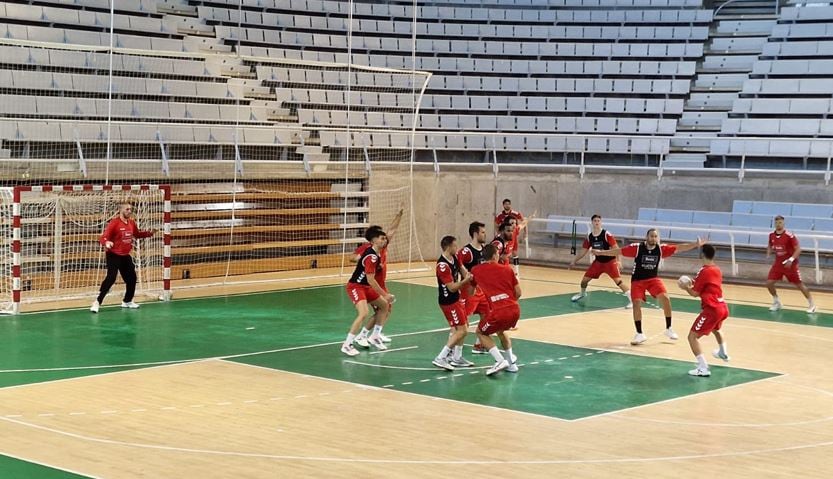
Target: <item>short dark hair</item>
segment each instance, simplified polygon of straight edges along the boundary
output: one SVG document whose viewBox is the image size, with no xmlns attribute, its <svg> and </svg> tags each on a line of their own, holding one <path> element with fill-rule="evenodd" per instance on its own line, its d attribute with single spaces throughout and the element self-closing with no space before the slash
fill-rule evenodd
<svg viewBox="0 0 833 479">
<path fill-rule="evenodd" d="M 455 237 L 450 235 L 446 235 L 441 239 L 441 243 L 440 244 L 443 251 L 447 248 L 454 242 L 457 241 Z"/>
<path fill-rule="evenodd" d="M 782 215 L 779 215 L 775 216 L 774 220 L 783 220 L 785 219 Z"/>
<path fill-rule="evenodd" d="M 487 261 L 492 259 L 496 256 L 498 251 L 496 246 L 492 244 L 488 244 L 483 247 L 482 252 L 482 258 Z"/>
<path fill-rule="evenodd" d="M 512 225 L 511 220 L 516 218 L 508 217 L 504 219 L 504 220 L 499 226 L 498 230 L 501 232 L 505 231 L 508 226 Z"/>
<path fill-rule="evenodd" d="M 485 224 L 481 222 L 477 221 L 473 221 L 475 222 L 470 223 L 468 230 L 470 237 L 473 237 L 477 232 L 478 234 L 480 227 L 485 228 Z"/>
<path fill-rule="evenodd" d="M 511 200 L 509 198 L 505 198 L 504 200 L 503 198 L 502 204 L 510 203 L 511 205 Z"/>
<path fill-rule="evenodd" d="M 716 252 L 716 248 L 712 245 L 707 243 L 708 244 L 704 244 L 701 248 L 702 256 L 709 260 L 713 260 L 715 256 Z"/>
<path fill-rule="evenodd" d="M 602 219 L 600 215 L 596 214 L 595 214 L 591 216 L 591 221 L 595 220 L 596 218 L 601 219 Z"/>
<path fill-rule="evenodd" d="M 372 242 L 372 240 L 380 236 L 384 236 L 387 234 L 379 227 L 371 227 L 366 230 L 365 234 L 365 238 L 368 242 Z"/>
<path fill-rule="evenodd" d="M 646 233 L 646 237 L 650 235 L 652 231 L 653 232 L 657 232 L 658 234 L 658 229 L 656 228 L 649 228 Z"/>
</svg>

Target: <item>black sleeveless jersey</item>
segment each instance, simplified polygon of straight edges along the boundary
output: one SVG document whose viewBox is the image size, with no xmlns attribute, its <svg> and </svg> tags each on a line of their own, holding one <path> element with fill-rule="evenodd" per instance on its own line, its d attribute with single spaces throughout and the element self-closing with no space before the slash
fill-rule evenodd
<svg viewBox="0 0 833 479">
<path fill-rule="evenodd" d="M 466 269 L 466 270 L 470 271 L 476 266 L 482 263 L 482 248 L 479 250 L 474 248 L 472 244 L 468 244 L 465 248 L 463 252 L 468 251 L 471 256 L 471 260 L 468 262 L 464 262 L 463 265 Z"/>
<path fill-rule="evenodd" d="M 441 255 L 437 261 L 438 302 L 442 305 L 448 305 L 456 303 L 460 297 L 460 292 L 452 292 L 445 286 L 450 273 L 451 282 L 458 282 L 460 279 L 460 272 L 459 263 L 455 257 L 450 261 Z M 445 282 L 441 277 L 441 275 L 446 278 Z"/>
<path fill-rule="evenodd" d="M 360 258 L 352 275 L 349 281 L 351 283 L 365 285 L 369 285 L 367 278 L 367 272 L 372 269 L 373 274 L 379 274 L 382 269 L 381 258 L 372 247 L 368 247 Z"/>
<path fill-rule="evenodd" d="M 645 243 L 643 242 L 639 244 L 637 254 L 634 259 L 634 264 L 632 276 L 632 280 L 641 280 L 655 278 L 658 276 L 659 265 L 662 258 L 662 247 L 658 243 L 653 249 L 649 250 Z"/>
<path fill-rule="evenodd" d="M 588 234 L 588 242 L 591 248 L 599 250 L 607 250 L 611 249 L 611 246 L 607 240 L 607 234 L 606 230 L 602 229 L 601 233 L 597 236 L 593 236 L 592 232 Z M 614 256 L 596 256 L 594 260 L 601 263 L 605 263 L 616 260 L 616 257 Z"/>
</svg>

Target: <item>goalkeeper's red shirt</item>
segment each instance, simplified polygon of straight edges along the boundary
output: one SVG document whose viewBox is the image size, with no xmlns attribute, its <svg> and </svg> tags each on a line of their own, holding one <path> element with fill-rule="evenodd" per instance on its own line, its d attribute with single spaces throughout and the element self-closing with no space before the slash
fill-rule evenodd
<svg viewBox="0 0 833 479">
<path fill-rule="evenodd" d="M 113 246 L 109 251 L 117 255 L 124 256 L 129 255 L 132 250 L 134 238 L 145 238 L 153 236 L 153 232 L 139 230 L 134 220 L 129 218 L 126 222 L 119 217 L 116 217 L 108 223 L 100 239 L 100 243 L 103 247 L 107 241 L 113 241 Z"/>
</svg>

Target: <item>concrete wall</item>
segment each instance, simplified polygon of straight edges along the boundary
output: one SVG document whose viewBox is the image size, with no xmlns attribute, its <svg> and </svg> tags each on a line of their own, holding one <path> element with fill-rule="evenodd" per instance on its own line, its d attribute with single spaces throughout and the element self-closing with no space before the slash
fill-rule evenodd
<svg viewBox="0 0 833 479">
<path fill-rule="evenodd" d="M 441 235 L 450 234 L 467 239 L 467 226 L 471 221 L 480 220 L 490 225 L 503 197 L 511 198 L 515 208 L 527 214 L 537 211 L 540 218 L 552 214 L 589 216 L 595 212 L 607 218 L 635 218 L 640 207 L 730 211 L 734 200 L 778 201 L 810 203 L 833 203 L 833 186 L 825 186 L 820 177 L 813 179 L 774 177 L 746 178 L 741 184 L 735 175 L 708 171 L 694 175 L 675 174 L 667 170 L 660 181 L 655 171 L 623 170 L 619 173 L 589 172 L 582 180 L 574 171 L 564 172 L 542 169 L 516 167 L 512 170 L 504 165 L 496 178 L 490 165 L 474 167 L 469 166 L 441 165 L 439 176 L 431 169 L 418 168 L 414 173 L 415 217 L 420 246 L 425 256 L 431 258 L 439 250 L 438 242 Z M 384 171 L 377 168 L 372 175 L 371 188 L 402 181 L 402 171 Z"/>
</svg>

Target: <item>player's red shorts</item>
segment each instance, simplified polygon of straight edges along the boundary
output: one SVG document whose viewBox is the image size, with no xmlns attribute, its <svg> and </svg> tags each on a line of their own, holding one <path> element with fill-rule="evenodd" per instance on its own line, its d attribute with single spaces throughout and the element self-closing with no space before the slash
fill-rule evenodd
<svg viewBox="0 0 833 479">
<path fill-rule="evenodd" d="M 780 261 L 776 261 L 771 268 L 768 275 L 768 280 L 779 281 L 784 277 L 789 283 L 797 284 L 802 282 L 800 271 L 797 262 L 795 262 L 790 266 L 783 265 Z"/>
<path fill-rule="evenodd" d="M 488 302 L 485 296 L 481 291 L 477 290 L 477 292 L 474 296 L 470 296 L 461 301 L 464 301 L 466 317 L 476 314 L 480 315 L 481 319 L 487 316 L 489 312 Z"/>
<path fill-rule="evenodd" d="M 448 323 L 451 327 L 464 325 L 468 325 L 466 312 L 464 303 L 461 300 L 454 303 L 447 305 L 440 304 L 440 308 L 443 312 Z"/>
<path fill-rule="evenodd" d="M 513 305 L 493 310 L 491 310 L 485 319 L 481 320 L 478 326 L 478 331 L 482 334 L 487 335 L 491 335 L 501 331 L 505 331 L 515 327 L 520 317 L 520 309 L 518 304 L 514 303 Z"/>
<path fill-rule="evenodd" d="M 710 307 L 704 308 L 695 320 L 690 330 L 700 336 L 708 335 L 713 331 L 717 330 L 719 331 L 724 320 L 728 317 L 729 313 L 728 309 L 725 303 L 721 303 L 718 307 Z"/>
<path fill-rule="evenodd" d="M 358 304 L 360 301 L 364 300 L 370 303 L 380 298 L 379 294 L 370 286 L 353 283 L 347 283 L 346 288 L 347 294 L 348 296 L 354 304 Z"/>
<path fill-rule="evenodd" d="M 598 279 L 603 273 L 614 279 L 619 278 L 621 275 L 618 265 L 616 261 L 603 262 L 593 261 L 585 273 L 584 276 L 591 279 Z"/>
<path fill-rule="evenodd" d="M 632 281 L 630 292 L 632 300 L 637 300 L 646 301 L 646 291 L 652 296 L 656 298 L 656 297 L 667 292 L 663 282 L 660 278 L 649 278 L 651 279 L 638 280 Z"/>
</svg>

